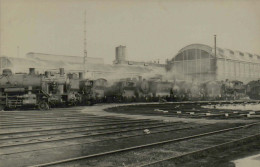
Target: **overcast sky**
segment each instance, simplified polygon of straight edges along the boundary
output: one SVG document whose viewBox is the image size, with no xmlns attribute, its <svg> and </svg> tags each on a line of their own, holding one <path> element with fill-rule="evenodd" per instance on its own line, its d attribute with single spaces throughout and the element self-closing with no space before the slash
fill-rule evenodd
<svg viewBox="0 0 260 167">
<path fill-rule="evenodd" d="M 1 55 L 10 56 L 17 56 L 17 46 L 19 46 L 19 56 L 23 58 L 27 52 L 35 52 L 66 55 L 83 56 L 83 43 L 84 35 L 83 30 L 84 12 L 86 9 L 87 31 L 87 48 L 89 57 L 100 57 L 104 58 L 106 63 L 110 63 L 114 60 L 115 54 L 115 47 L 119 45 L 127 45 L 127 58 L 131 60 L 144 61 L 155 60 L 159 58 L 163 61 L 168 58 L 172 58 L 182 47 L 194 43 L 198 43 L 207 44 L 213 46 L 213 35 L 217 33 L 217 46 L 221 47 L 253 53 L 260 54 L 260 0 L 164 0 L 0 0 L 1 4 L 0 14 L 1 26 Z"/>
</svg>

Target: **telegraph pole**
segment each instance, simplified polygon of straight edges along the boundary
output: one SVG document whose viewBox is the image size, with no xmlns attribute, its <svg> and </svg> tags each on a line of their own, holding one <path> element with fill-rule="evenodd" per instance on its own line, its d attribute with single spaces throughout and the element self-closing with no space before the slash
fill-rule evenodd
<svg viewBox="0 0 260 167">
<path fill-rule="evenodd" d="M 217 48 L 217 38 L 216 40 L 217 36 L 215 34 L 214 37 L 214 56 L 215 56 L 214 60 L 217 60 L 216 50 Z M 215 74 L 215 78 L 214 79 L 216 80 L 217 71 L 215 70 L 217 69 L 216 66 L 218 65 L 214 64 L 215 65 L 214 68 Z M 226 63 L 224 60 L 224 77 L 226 74 L 225 75 L 226 68 Z M 215 63 L 217 62 L 215 61 L 214 61 Z M 225 54 L 224 55 L 225 57 Z"/>
<path fill-rule="evenodd" d="M 214 37 L 214 53 L 215 55 L 214 55 L 216 59 L 216 36 L 215 34 Z"/>
<path fill-rule="evenodd" d="M 87 46 L 86 31 L 86 11 L 85 9 L 84 16 L 84 56 L 83 61 L 84 69 L 83 67 L 84 71 L 84 77 L 86 74 L 86 68 L 87 54 Z"/>
</svg>

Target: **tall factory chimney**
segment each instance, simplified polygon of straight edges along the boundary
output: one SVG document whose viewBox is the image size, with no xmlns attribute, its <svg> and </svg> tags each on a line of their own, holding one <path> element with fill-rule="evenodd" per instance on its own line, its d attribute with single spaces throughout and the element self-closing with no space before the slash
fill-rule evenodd
<svg viewBox="0 0 260 167">
<path fill-rule="evenodd" d="M 216 58 L 216 35 L 214 35 L 214 54 Z"/>
</svg>

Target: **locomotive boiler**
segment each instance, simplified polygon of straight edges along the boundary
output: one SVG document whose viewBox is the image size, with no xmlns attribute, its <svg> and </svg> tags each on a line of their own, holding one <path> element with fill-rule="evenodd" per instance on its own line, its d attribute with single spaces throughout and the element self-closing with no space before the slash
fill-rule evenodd
<svg viewBox="0 0 260 167">
<path fill-rule="evenodd" d="M 80 81 L 80 92 L 82 99 L 82 103 L 87 105 L 91 105 L 99 102 L 103 102 L 103 101 L 105 97 L 105 91 L 107 84 L 107 80 L 102 78 L 100 78 L 95 80 L 85 79 Z"/>
<path fill-rule="evenodd" d="M 149 81 L 149 85 L 150 91 L 152 95 L 153 101 L 161 101 L 159 100 L 163 99 L 167 101 L 169 101 L 173 96 L 173 92 L 174 84 L 173 82 L 157 80 L 151 80 L 153 81 Z"/>
<path fill-rule="evenodd" d="M 190 99 L 190 88 L 191 84 L 189 82 L 183 81 L 175 81 L 174 85 L 173 86 L 173 95 L 175 100 L 180 101 L 185 101 Z"/>
<path fill-rule="evenodd" d="M 61 106 L 76 105 L 80 99 L 78 95 L 78 79 L 72 78 L 71 79 L 69 75 L 65 75 L 64 70 L 64 68 L 60 68 L 60 69 L 59 73 L 57 73 L 46 71 L 45 74 L 44 79 L 42 83 L 42 90 L 48 94 L 50 95 L 49 100 L 49 104 L 52 106 Z"/>
<path fill-rule="evenodd" d="M 113 83 L 112 85 L 105 90 L 106 101 L 109 102 L 131 102 L 136 100 L 136 96 L 137 80 L 135 79 L 125 78 L 127 79 L 122 79 Z"/>
<path fill-rule="evenodd" d="M 222 87 L 222 95 L 223 93 L 222 97 L 227 100 L 235 100 L 245 97 L 246 92 L 246 88 L 244 84 L 243 83 L 243 82 L 235 80 L 234 81 L 230 81 L 226 80 L 227 81 L 223 82 Z"/>
<path fill-rule="evenodd" d="M 99 102 L 103 102 L 105 95 L 105 90 L 107 86 L 107 80 L 103 78 L 98 78 L 100 79 L 97 79 L 93 81 L 92 96 L 93 97 L 95 102 L 97 103 Z"/>
<path fill-rule="evenodd" d="M 138 80 L 136 85 L 137 87 L 136 86 L 136 91 L 137 101 L 143 102 L 150 101 L 151 101 L 152 95 L 152 93 L 150 91 L 150 86 L 148 80 L 144 79 L 143 80 L 141 76 L 139 76 L 139 80 Z"/>
<path fill-rule="evenodd" d="M 30 67 L 29 74 L 22 73 L 18 74 L 12 74 L 12 71 L 8 69 L 4 69 L 2 74 L 0 78 L 0 104 L 2 109 L 5 108 L 11 109 L 16 108 L 18 108 L 26 106 L 38 107 L 40 109 L 48 109 L 49 107 L 48 102 L 48 98 L 51 97 L 47 93 L 42 90 L 42 84 L 45 78 L 41 75 L 35 74 L 35 69 Z"/>
<path fill-rule="evenodd" d="M 218 100 L 222 99 L 223 95 L 224 97 L 222 85 L 223 83 L 219 81 L 209 81 L 201 84 L 201 88 L 202 100 Z"/>
</svg>

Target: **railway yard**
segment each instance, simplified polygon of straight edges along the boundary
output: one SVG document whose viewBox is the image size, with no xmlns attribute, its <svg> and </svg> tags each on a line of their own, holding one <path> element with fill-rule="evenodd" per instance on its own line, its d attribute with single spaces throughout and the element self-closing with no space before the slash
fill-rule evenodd
<svg viewBox="0 0 260 167">
<path fill-rule="evenodd" d="M 253 101 L 249 102 L 204 102 L 160 103 L 108 104 L 100 104 L 93 106 L 81 106 L 66 108 L 56 108 L 45 111 L 26 110 L 18 111 L 1 111 L 0 134 L 0 166 L 113 166 L 198 166 L 235 166 L 234 160 L 245 157 L 259 154 L 260 146 L 259 140 L 260 136 L 260 114 L 258 101 Z M 230 109 L 230 106 L 240 106 L 241 109 Z"/>
<path fill-rule="evenodd" d="M 0 0 L 0 167 L 260 167 L 260 41 L 259 34 L 260 1 L 255 0 L 234 2 L 232 0 L 220 2 L 216 0 L 205 3 L 201 1 L 169 1 L 165 0 L 139 1 L 121 1 L 117 0 L 103 1 L 80 0 L 76 1 L 66 0 L 60 1 L 44 0 L 46 1 L 19 0 Z"/>
</svg>

